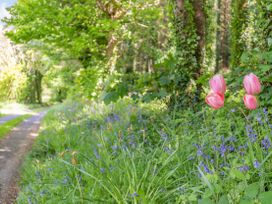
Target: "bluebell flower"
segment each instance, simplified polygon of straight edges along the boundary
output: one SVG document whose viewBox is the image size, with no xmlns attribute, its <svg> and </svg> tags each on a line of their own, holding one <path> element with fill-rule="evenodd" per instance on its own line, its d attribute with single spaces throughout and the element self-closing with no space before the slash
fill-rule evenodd
<svg viewBox="0 0 272 204">
<path fill-rule="evenodd" d="M 105 171 L 105 168 L 100 168 L 100 172 L 103 173 L 105 173 L 106 169 Z"/>
<path fill-rule="evenodd" d="M 243 151 L 241 151 L 239 152 L 241 156 L 245 156 L 246 153 Z"/>
<path fill-rule="evenodd" d="M 240 145 L 238 148 L 239 152 L 241 150 L 245 150 L 247 148 L 247 144 L 243 145 Z"/>
<path fill-rule="evenodd" d="M 266 115 L 268 115 L 268 110 L 265 106 L 265 108 L 263 108 L 263 113 Z"/>
<path fill-rule="evenodd" d="M 203 154 L 203 147 L 202 147 L 199 145 L 198 144 L 194 144 L 194 145 L 197 149 L 197 156 L 202 156 Z"/>
<path fill-rule="evenodd" d="M 188 159 L 188 160 L 192 161 L 190 160 L 194 160 L 194 157 L 193 156 L 189 156 Z"/>
<path fill-rule="evenodd" d="M 172 149 L 168 147 L 164 147 L 164 151 L 169 154 L 172 154 L 173 150 Z"/>
<path fill-rule="evenodd" d="M 41 171 L 36 171 L 35 174 L 38 179 L 41 179 L 42 177 L 41 173 L 39 172 Z"/>
<path fill-rule="evenodd" d="M 221 136 L 221 140 L 223 144 L 225 141 L 225 137 L 223 136 Z"/>
<path fill-rule="evenodd" d="M 231 146 L 228 146 L 228 150 L 231 152 L 234 152 L 235 151 L 235 147 L 233 145 L 229 145 Z"/>
<path fill-rule="evenodd" d="M 62 180 L 62 184 L 65 185 L 68 183 L 68 177 L 67 176 Z"/>
<path fill-rule="evenodd" d="M 31 198 L 29 196 L 28 198 L 28 203 L 31 204 L 32 204 Z"/>
<path fill-rule="evenodd" d="M 271 146 L 271 142 L 269 138 L 266 136 L 261 142 L 262 146 L 264 150 L 268 150 Z"/>
<path fill-rule="evenodd" d="M 232 136 L 228 138 L 228 141 L 231 142 L 236 142 L 237 140 L 238 139 L 234 136 Z"/>
<path fill-rule="evenodd" d="M 214 145 L 213 144 L 212 148 L 214 151 L 218 151 L 218 148 Z"/>
<path fill-rule="evenodd" d="M 113 151 L 116 151 L 118 148 L 118 146 L 116 145 L 112 145 L 111 147 Z"/>
<path fill-rule="evenodd" d="M 113 114 L 113 119 L 116 121 L 120 121 L 120 117 L 116 114 Z"/>
<path fill-rule="evenodd" d="M 224 171 L 221 171 L 220 174 L 222 176 L 226 175 Z"/>
<path fill-rule="evenodd" d="M 247 172 L 249 170 L 249 166 L 245 165 L 242 166 L 238 168 L 241 172 Z"/>
<path fill-rule="evenodd" d="M 96 159 L 100 159 L 100 156 L 96 149 L 93 150 L 93 151 L 96 158 Z"/>
<path fill-rule="evenodd" d="M 200 165 L 202 168 L 203 166 L 204 171 L 209 174 L 212 174 L 212 170 L 211 172 L 207 165 L 203 162 L 201 160 Z"/>
<path fill-rule="evenodd" d="M 252 126 L 248 125 L 246 125 L 246 129 L 247 135 L 251 143 L 252 141 L 252 143 L 256 142 L 257 138 L 257 135 L 253 129 Z"/>
<path fill-rule="evenodd" d="M 260 166 L 260 165 L 258 161 L 259 160 L 255 160 L 253 163 L 254 168 L 258 169 Z"/>
<path fill-rule="evenodd" d="M 159 133 L 161 137 L 161 138 L 163 141 L 167 141 L 169 139 L 167 134 L 162 131 L 159 132 Z"/>
<path fill-rule="evenodd" d="M 222 158 L 223 157 L 225 156 L 225 153 L 227 150 L 226 146 L 223 144 L 221 144 L 220 147 L 219 151 Z"/>
<path fill-rule="evenodd" d="M 129 195 L 132 197 L 138 197 L 140 195 L 136 192 L 133 193 Z"/>
<path fill-rule="evenodd" d="M 47 192 L 46 190 L 42 190 L 40 193 L 40 196 L 44 196 Z"/>
<path fill-rule="evenodd" d="M 260 125 L 264 125 L 263 124 L 262 118 L 260 113 L 258 113 L 256 117 L 256 119 Z"/>
</svg>

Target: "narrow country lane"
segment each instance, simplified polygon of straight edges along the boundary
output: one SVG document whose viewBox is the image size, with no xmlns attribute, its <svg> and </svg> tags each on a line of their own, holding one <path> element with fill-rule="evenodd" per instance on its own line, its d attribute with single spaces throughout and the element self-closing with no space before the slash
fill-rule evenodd
<svg viewBox="0 0 272 204">
<path fill-rule="evenodd" d="M 26 120 L 18 126 L 13 129 L 7 136 L 6 138 L 0 141 L 0 204 L 9 204 L 14 202 L 16 198 L 18 192 L 18 188 L 16 184 L 19 176 L 18 171 L 22 160 L 25 155 L 30 148 L 36 136 L 37 136 L 40 125 L 40 121 L 45 114 L 45 112 L 42 112 Z"/>
<path fill-rule="evenodd" d="M 5 123 L 18 117 L 22 115 L 16 114 L 18 115 L 8 115 L 0 118 L 0 125 Z"/>
</svg>

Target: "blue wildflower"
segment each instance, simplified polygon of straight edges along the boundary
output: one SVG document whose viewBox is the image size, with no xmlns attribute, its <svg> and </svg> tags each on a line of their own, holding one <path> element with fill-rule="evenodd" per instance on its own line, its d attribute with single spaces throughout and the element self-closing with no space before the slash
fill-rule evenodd
<svg viewBox="0 0 272 204">
<path fill-rule="evenodd" d="M 264 125 L 263 124 L 262 118 L 260 113 L 258 113 L 256 117 L 256 119 L 260 125 Z"/>
<path fill-rule="evenodd" d="M 258 161 L 259 160 L 255 160 L 253 163 L 254 168 L 258 169 L 260 166 L 260 165 Z"/>
<path fill-rule="evenodd" d="M 208 167 L 205 163 L 201 161 L 200 164 L 201 167 L 203 167 L 204 171 L 209 174 L 213 174 L 212 173 Z"/>
<path fill-rule="evenodd" d="M 226 146 L 223 144 L 221 144 L 220 147 L 219 151 L 222 158 L 223 157 L 225 156 L 225 153 L 227 150 Z"/>
<path fill-rule="evenodd" d="M 246 127 L 247 136 L 249 137 L 250 142 L 252 142 L 252 143 L 256 142 L 257 138 L 257 135 L 253 129 L 252 126 L 248 125 Z"/>
<path fill-rule="evenodd" d="M 113 151 L 116 151 L 118 148 L 118 146 L 116 145 L 112 145 L 111 147 Z"/>
<path fill-rule="evenodd" d="M 221 176 L 224 176 L 225 174 L 224 170 L 223 172 L 222 170 L 220 173 Z"/>
<path fill-rule="evenodd" d="M 100 159 L 100 156 L 96 149 L 93 150 L 93 151 L 96 158 L 96 159 Z"/>
<path fill-rule="evenodd" d="M 116 114 L 113 114 L 113 119 L 116 121 L 120 121 L 120 117 Z"/>
<path fill-rule="evenodd" d="M 196 144 L 194 145 L 197 149 L 197 156 L 202 156 L 203 154 L 203 147 L 199 146 L 201 145 Z"/>
<path fill-rule="evenodd" d="M 159 133 L 161 137 L 161 138 L 163 141 L 167 141 L 168 139 L 168 135 L 162 131 L 159 132 Z"/>
<path fill-rule="evenodd" d="M 271 142 L 269 138 L 266 136 L 261 142 L 262 146 L 264 150 L 268 150 L 271 146 Z"/>
<path fill-rule="evenodd" d="M 192 161 L 190 160 L 194 160 L 194 157 L 193 156 L 189 156 L 188 159 L 188 160 Z"/>
<path fill-rule="evenodd" d="M 171 148 L 167 147 L 164 147 L 164 151 L 169 154 L 172 154 L 173 150 L 172 152 Z"/>
<path fill-rule="evenodd" d="M 105 171 L 105 168 L 100 168 L 100 172 L 103 173 L 105 173 L 106 169 Z"/>
<path fill-rule="evenodd" d="M 68 177 L 67 176 L 62 180 L 62 184 L 65 185 L 68 183 Z"/>
<path fill-rule="evenodd" d="M 236 142 L 237 140 L 238 139 L 234 136 L 232 136 L 228 138 L 228 141 L 231 142 Z"/>
<path fill-rule="evenodd" d="M 140 195 L 136 192 L 133 193 L 129 195 L 132 197 L 138 197 Z"/>
<path fill-rule="evenodd" d="M 265 108 L 263 108 L 263 113 L 266 115 L 268 115 L 268 110 L 265 106 Z"/>
<path fill-rule="evenodd" d="M 229 145 L 231 146 L 228 146 L 228 150 L 231 152 L 234 152 L 235 151 L 235 147 L 233 145 Z"/>
<path fill-rule="evenodd" d="M 31 204 L 32 204 L 31 198 L 29 196 L 28 198 L 28 203 Z"/>
<path fill-rule="evenodd" d="M 242 166 L 238 168 L 241 172 L 247 172 L 249 170 L 249 166 L 245 165 Z"/>
</svg>

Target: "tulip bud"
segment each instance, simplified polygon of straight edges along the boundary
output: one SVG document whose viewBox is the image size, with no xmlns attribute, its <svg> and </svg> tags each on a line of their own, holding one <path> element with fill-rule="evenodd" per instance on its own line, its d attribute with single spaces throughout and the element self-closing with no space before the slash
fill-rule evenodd
<svg viewBox="0 0 272 204">
<path fill-rule="evenodd" d="M 243 99 L 244 101 L 245 106 L 250 110 L 253 110 L 257 108 L 258 107 L 258 103 L 256 98 L 255 96 L 246 94 Z"/>
<path fill-rule="evenodd" d="M 244 77 L 244 79 L 243 83 L 247 94 L 251 95 L 255 95 L 260 93 L 261 91 L 261 85 L 259 80 L 257 76 L 252 73 L 249 74 Z"/>
<path fill-rule="evenodd" d="M 218 109 L 224 106 L 224 95 L 222 95 L 218 93 L 210 92 L 207 96 L 205 100 L 207 104 L 213 108 L 214 109 Z"/>
<path fill-rule="evenodd" d="M 224 95 L 226 91 L 226 83 L 223 76 L 219 74 L 215 75 L 212 79 L 211 78 L 209 82 L 211 90 L 215 93 L 220 93 L 218 94 Z"/>
</svg>

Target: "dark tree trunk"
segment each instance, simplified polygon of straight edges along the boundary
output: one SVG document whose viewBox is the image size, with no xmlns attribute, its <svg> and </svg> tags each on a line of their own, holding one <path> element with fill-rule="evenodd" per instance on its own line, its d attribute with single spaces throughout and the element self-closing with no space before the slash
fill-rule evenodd
<svg viewBox="0 0 272 204">
<path fill-rule="evenodd" d="M 42 102 L 42 77 L 43 77 L 41 73 L 37 70 L 35 70 L 35 78 L 34 82 L 35 87 L 36 99 L 37 103 L 41 104 Z"/>
<path fill-rule="evenodd" d="M 203 65 L 204 59 L 205 38 L 205 21 L 206 21 L 204 9 L 204 1 L 202 0 L 194 0 L 193 2 L 193 6 L 195 14 L 194 21 L 195 19 L 196 32 L 198 39 L 197 45 L 195 53 L 197 64 L 197 68 L 196 72 L 194 76 L 196 80 L 200 77 L 202 72 L 204 69 Z M 201 89 L 201 84 L 197 84 L 197 88 L 195 98 L 195 99 L 197 103 L 200 99 Z"/>
<path fill-rule="evenodd" d="M 205 21 L 204 4 L 203 0 L 194 0 L 193 3 L 193 5 L 195 13 L 195 17 L 196 33 L 198 37 L 198 39 L 196 51 L 196 58 L 198 66 L 197 78 L 200 76 L 201 72 L 203 69 L 204 52 L 205 44 Z"/>
<path fill-rule="evenodd" d="M 223 0 L 222 4 L 222 21 L 221 28 L 222 30 L 221 35 L 222 33 L 221 40 L 221 53 L 222 63 L 221 65 L 223 69 L 228 69 L 229 65 L 229 32 L 230 26 L 229 28 L 230 20 L 230 14 L 231 8 L 230 10 L 231 5 L 230 0 Z"/>
<path fill-rule="evenodd" d="M 216 41 L 216 58 L 215 73 L 217 73 L 220 69 L 220 52 L 221 54 L 220 47 L 221 49 L 220 42 L 221 30 L 220 25 L 221 25 L 220 21 L 221 15 L 221 0 L 217 0 L 217 24 Z"/>
</svg>

